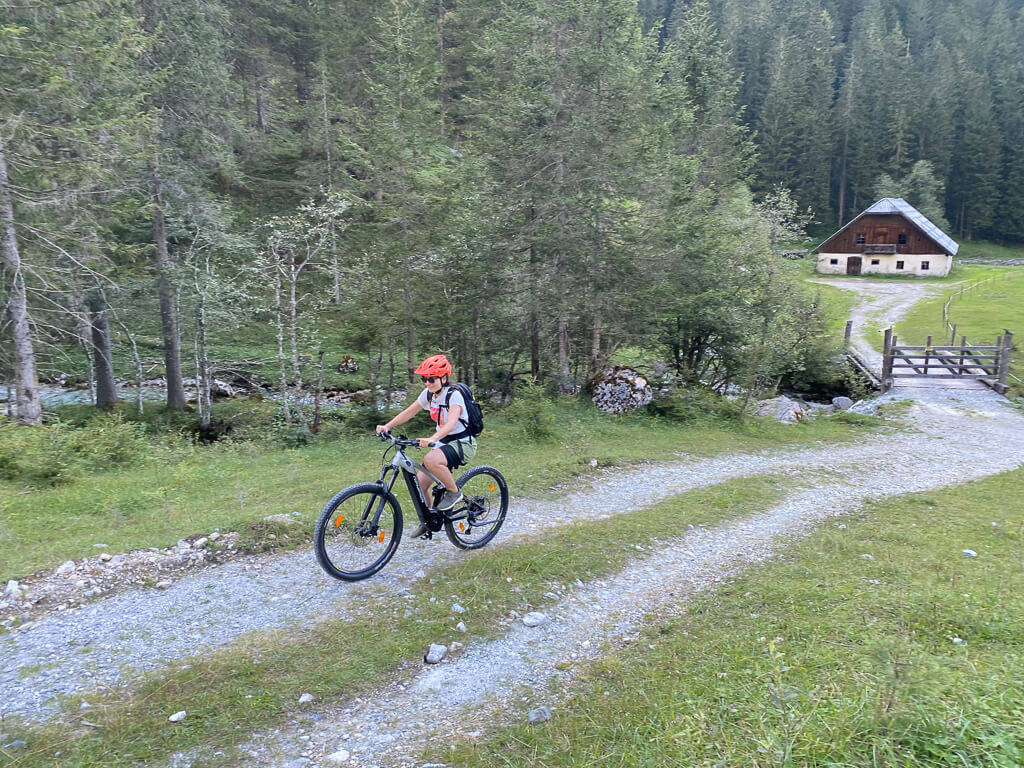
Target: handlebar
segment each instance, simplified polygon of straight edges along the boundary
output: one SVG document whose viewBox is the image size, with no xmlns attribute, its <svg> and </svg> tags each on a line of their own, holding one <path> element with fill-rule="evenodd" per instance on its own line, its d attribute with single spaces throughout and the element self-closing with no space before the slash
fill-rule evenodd
<svg viewBox="0 0 1024 768">
<path fill-rule="evenodd" d="M 392 445 L 402 447 L 412 447 L 419 448 L 419 442 L 415 439 L 409 439 L 402 435 L 396 437 L 392 435 L 390 431 L 384 431 L 378 435 L 382 441 L 386 442 L 390 441 Z M 441 443 L 435 442 L 431 442 L 427 446 L 431 448 L 437 447 Z"/>
</svg>

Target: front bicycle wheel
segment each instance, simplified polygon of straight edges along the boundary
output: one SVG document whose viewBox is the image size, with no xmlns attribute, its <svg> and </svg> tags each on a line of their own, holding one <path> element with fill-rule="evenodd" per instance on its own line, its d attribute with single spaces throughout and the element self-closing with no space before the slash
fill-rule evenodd
<svg viewBox="0 0 1024 768">
<path fill-rule="evenodd" d="M 396 498 L 379 485 L 372 483 L 364 483 L 348 487 L 331 499 L 323 509 L 317 523 L 314 538 L 314 550 L 320 566 L 334 578 L 347 581 L 356 581 L 368 578 L 383 568 L 395 553 L 402 534 L 402 513 Z"/>
<path fill-rule="evenodd" d="M 508 507 L 508 488 L 505 479 L 497 469 L 489 466 L 478 466 L 471 469 L 458 478 L 457 484 L 464 496 L 464 501 L 447 515 L 444 523 L 446 533 L 452 544 L 461 549 L 476 549 L 484 546 L 494 537 L 504 522 Z"/>
</svg>

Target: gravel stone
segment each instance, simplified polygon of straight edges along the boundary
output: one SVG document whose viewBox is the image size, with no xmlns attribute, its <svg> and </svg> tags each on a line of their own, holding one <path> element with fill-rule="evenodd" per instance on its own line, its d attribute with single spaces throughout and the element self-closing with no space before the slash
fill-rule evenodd
<svg viewBox="0 0 1024 768">
<path fill-rule="evenodd" d="M 447 646 L 439 644 L 432 644 L 424 658 L 424 661 L 428 664 L 437 664 L 444 658 L 447 653 Z"/>
<path fill-rule="evenodd" d="M 532 725 L 538 725 L 551 719 L 551 711 L 549 707 L 545 706 L 541 706 L 532 710 L 528 714 L 528 722 Z"/>
<path fill-rule="evenodd" d="M 543 612 L 529 612 L 522 619 L 523 624 L 528 627 L 537 627 L 545 623 L 548 617 Z"/>
<path fill-rule="evenodd" d="M 186 717 L 188 713 L 184 710 L 176 712 L 168 717 L 168 721 L 173 723 L 182 722 Z"/>
<path fill-rule="evenodd" d="M 976 551 L 970 549 L 966 549 L 962 551 L 964 556 L 970 558 L 975 558 L 978 556 Z"/>
</svg>

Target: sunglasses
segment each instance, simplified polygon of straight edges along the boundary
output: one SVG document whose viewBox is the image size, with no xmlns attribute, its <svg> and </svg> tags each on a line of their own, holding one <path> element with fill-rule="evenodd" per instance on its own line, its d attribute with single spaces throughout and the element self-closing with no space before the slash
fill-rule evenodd
<svg viewBox="0 0 1024 768">
<path fill-rule="evenodd" d="M 433 383 L 442 377 L 432 377 L 422 376 L 420 380 L 424 383 Z"/>
</svg>

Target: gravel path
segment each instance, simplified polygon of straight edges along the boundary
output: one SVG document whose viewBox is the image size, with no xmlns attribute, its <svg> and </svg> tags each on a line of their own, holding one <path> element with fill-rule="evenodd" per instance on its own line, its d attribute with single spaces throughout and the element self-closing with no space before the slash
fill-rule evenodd
<svg viewBox="0 0 1024 768">
<path fill-rule="evenodd" d="M 445 540 L 403 542 L 395 559 L 378 577 L 356 585 L 338 583 L 323 575 L 308 551 L 215 565 L 164 590 L 137 590 L 93 603 L 73 614 L 54 614 L 29 630 L 0 637 L 0 688 L 4 690 L 3 712 L 41 720 L 53 713 L 57 695 L 131 682 L 142 670 L 160 667 L 210 647 L 224 646 L 249 631 L 309 624 L 321 617 L 354 617 L 400 599 L 403 592 L 415 588 L 417 571 L 429 572 L 460 556 Z M 729 569 L 743 552 L 774 552 L 780 535 L 801 531 L 821 516 L 853 508 L 865 498 L 959 482 L 1014 467 L 1024 462 L 1024 432 L 1020 417 L 991 392 L 917 392 L 912 417 L 917 429 L 874 437 L 862 443 L 822 448 L 729 455 L 711 459 L 682 458 L 672 463 L 609 473 L 586 490 L 555 501 L 513 500 L 510 516 L 495 546 L 541 531 L 554 520 L 593 519 L 643 507 L 689 489 L 747 475 L 829 469 L 840 479 L 812 490 L 785 506 L 750 521 L 747 544 L 728 544 L 738 533 L 715 532 L 723 540 L 703 575 L 682 568 L 671 570 L 680 590 L 692 583 L 714 583 L 714 568 Z M 592 584 L 579 591 L 594 603 L 583 633 L 598 632 L 594 622 L 609 615 L 602 602 L 654 606 L 650 596 L 624 601 L 620 582 L 633 577 L 623 574 L 608 588 Z M 580 633 L 580 620 L 570 620 L 554 632 L 565 640 L 552 646 L 552 658 L 562 655 Z M 490 665 L 484 651 L 472 645 L 458 665 Z M 496 692 L 492 683 L 471 697 L 474 701 Z M 618 620 L 621 632 L 638 618 L 625 616 Z M 664 571 L 654 581 L 658 590 L 666 583 Z M 516 632 L 501 641 L 517 645 Z M 480 678 L 480 672 L 469 671 L 467 679 Z M 644 590 L 643 582 L 629 589 Z"/>
<path fill-rule="evenodd" d="M 861 300 L 851 311 L 850 318 L 853 322 L 851 346 L 863 356 L 875 370 L 881 371 L 882 354 L 873 348 L 868 339 L 868 325 L 872 324 L 882 329 L 901 320 L 918 301 L 943 293 L 955 284 L 940 284 L 897 281 L 889 282 L 847 278 L 812 278 L 808 282 L 824 284 L 856 293 Z"/>
<path fill-rule="evenodd" d="M 650 616 L 677 612 L 692 595 L 715 587 L 746 568 L 769 559 L 828 517 L 850 513 L 869 500 L 964 482 L 1024 465 L 1024 421 L 990 393 L 926 391 L 916 393 L 911 415 L 920 431 L 878 439 L 872 445 L 742 457 L 743 466 L 752 471 L 827 468 L 836 472 L 829 484 L 799 491 L 779 505 L 744 521 L 691 531 L 686 537 L 660 542 L 657 550 L 641 553 L 627 569 L 603 580 L 564 588 L 546 623 L 533 629 L 516 622 L 505 635 L 491 642 L 471 643 L 462 656 L 433 668 L 426 666 L 397 685 L 392 684 L 354 704 L 318 706 L 314 713 L 297 714 L 287 726 L 257 736 L 242 747 L 246 765 L 304 767 L 336 765 L 341 756 L 351 766 L 418 766 L 417 754 L 429 746 L 443 759 L 445 745 L 455 738 L 474 738 L 473 728 L 465 724 L 514 721 L 528 708 L 559 704 L 551 689 L 564 690 L 571 681 L 575 666 L 632 643 Z M 683 471 L 691 477 L 713 467 L 728 473 L 732 457 L 656 470 L 661 480 Z M 597 495 L 630 484 L 625 476 L 603 482 Z M 576 497 L 577 504 L 603 505 L 597 497 Z M 857 562 L 850 562 L 851 573 L 856 574 Z"/>
</svg>

